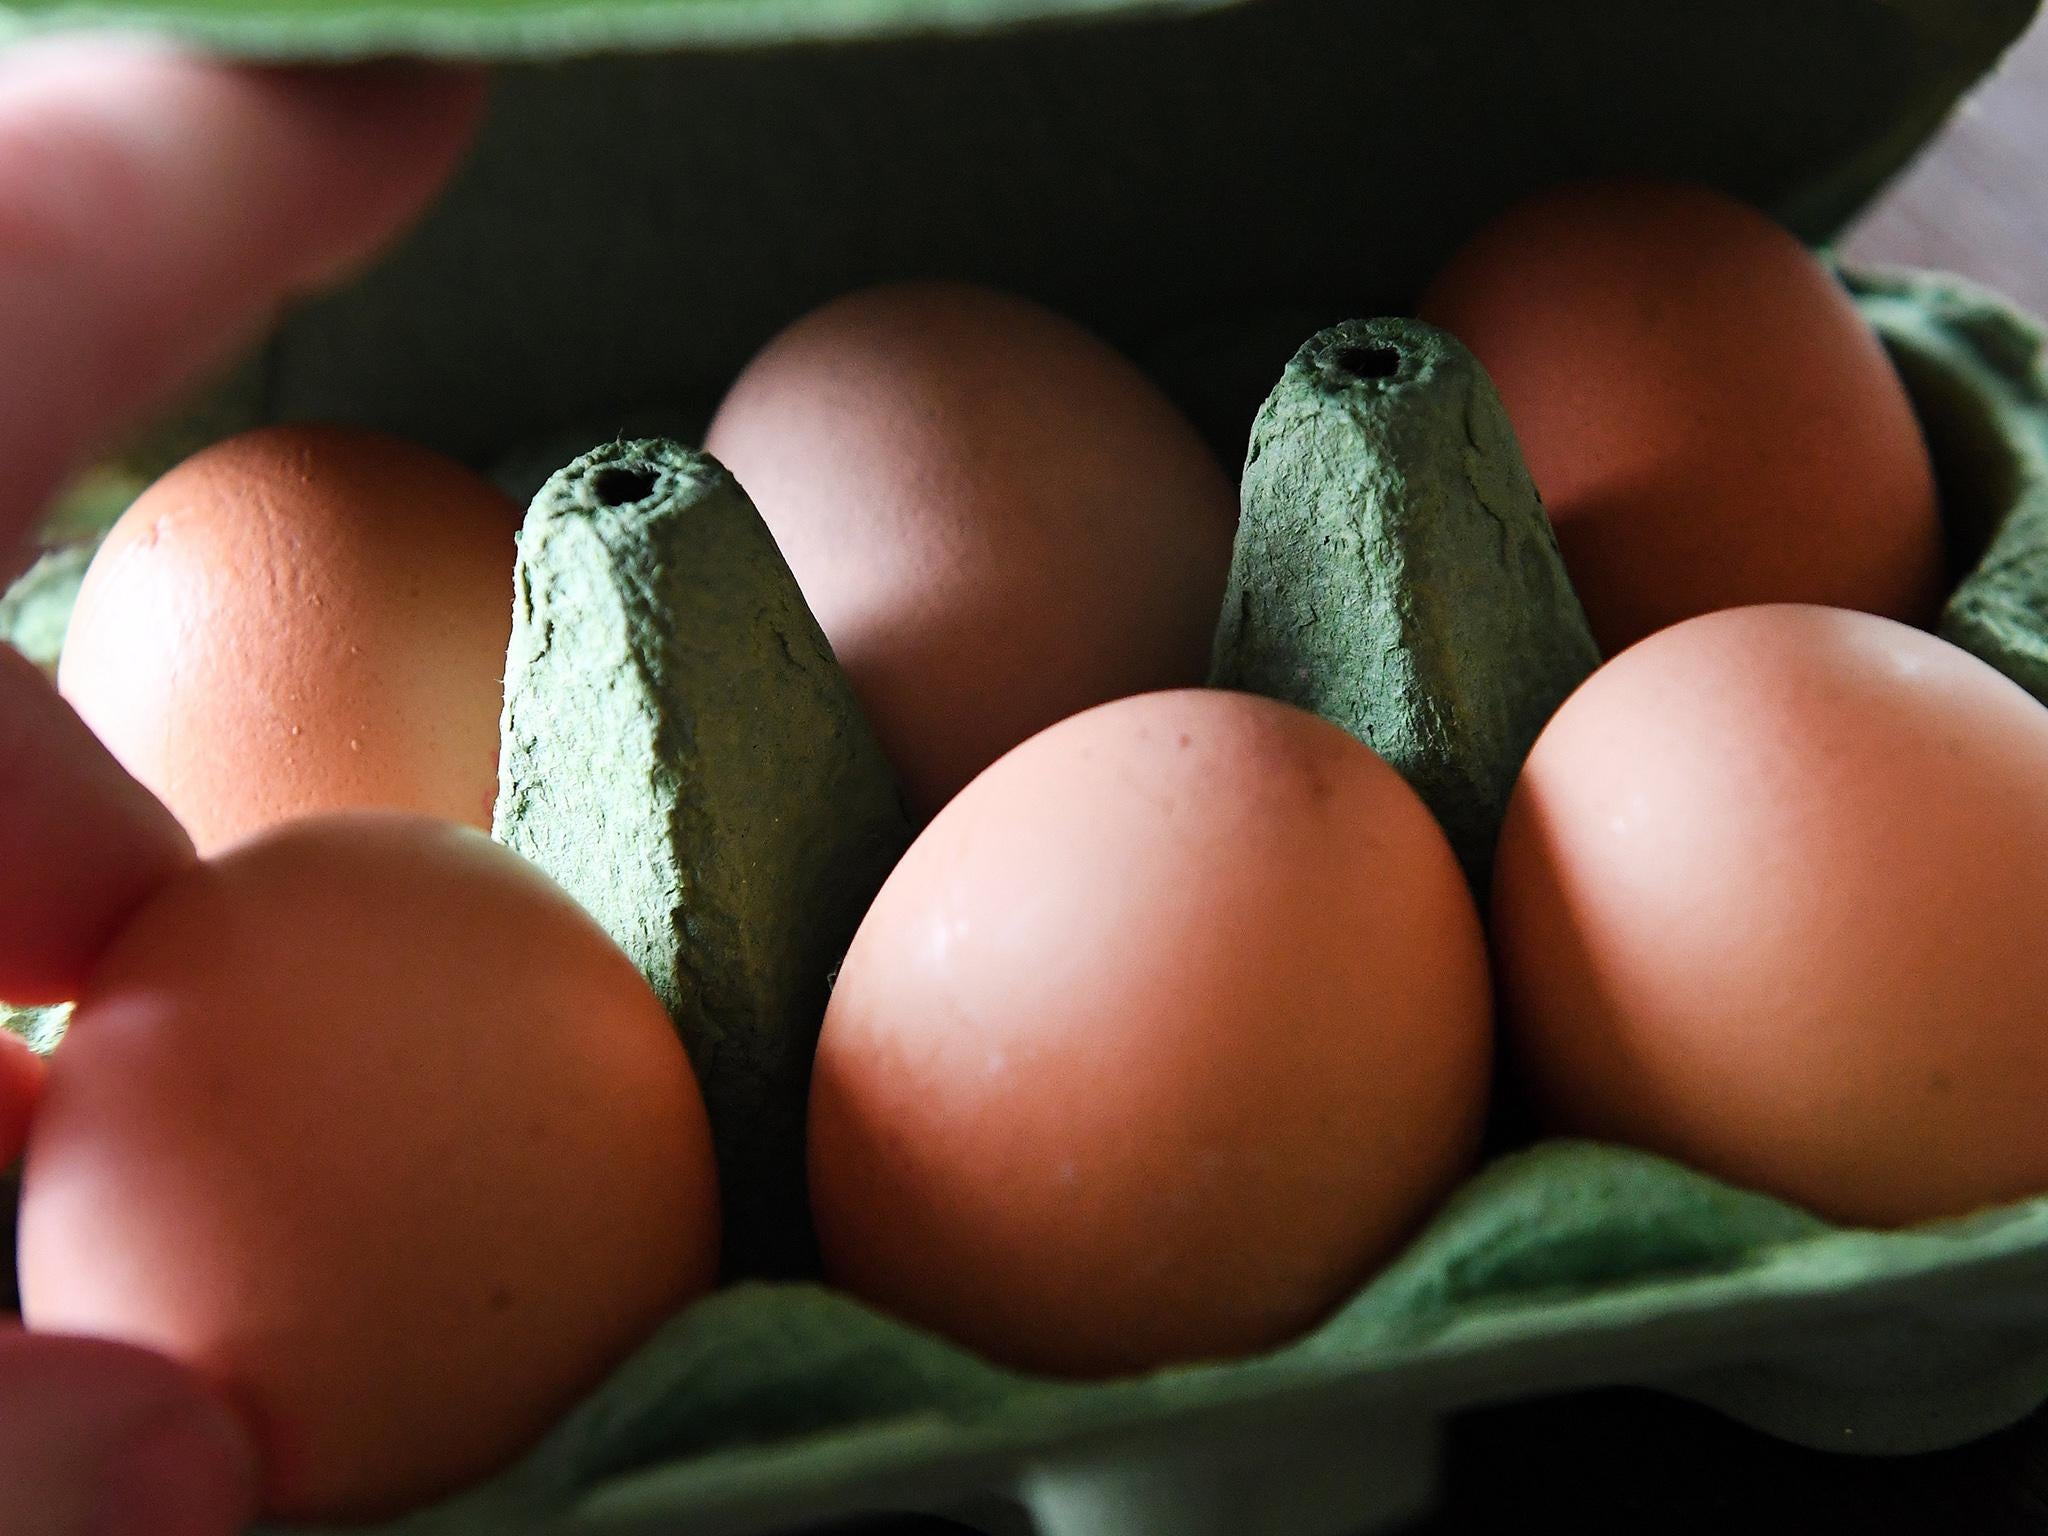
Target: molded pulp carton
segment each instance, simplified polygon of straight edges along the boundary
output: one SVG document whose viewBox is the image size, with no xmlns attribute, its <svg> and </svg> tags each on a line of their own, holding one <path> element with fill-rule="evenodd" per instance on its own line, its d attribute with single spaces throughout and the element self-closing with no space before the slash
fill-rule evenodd
<svg viewBox="0 0 2048 1536">
<path fill-rule="evenodd" d="M 1602 170 L 1645 170 L 1703 179 L 1749 198 L 1821 245 L 1924 140 L 2030 19 L 2035 0 L 1182 0 L 10 0 L 0 30 L 135 23 L 255 59 L 457 54 L 506 62 L 482 148 L 421 232 L 351 288 L 291 315 L 219 420 L 338 417 L 413 435 L 494 470 L 519 490 L 621 427 L 690 437 L 755 344 L 815 301 L 887 277 L 960 276 L 1019 290 L 1078 317 L 1144 362 L 1234 462 L 1257 404 L 1303 337 L 1341 318 L 1403 309 L 1435 262 L 1486 215 L 1533 186 Z M 1309 1338 L 1262 1358 L 1089 1386 L 1020 1379 L 810 1283 L 742 1283 L 683 1312 L 522 1462 L 481 1488 L 378 1529 L 395 1536 L 479 1536 L 513 1530 L 767 1532 L 864 1510 L 944 1509 L 993 1529 L 1059 1536 L 1319 1536 L 1394 1518 L 1427 1502 L 1438 1422 L 1461 1405 L 1602 1383 L 1648 1383 L 1696 1398 L 1789 1440 L 1861 1452 L 1946 1446 L 2011 1422 L 2048 1398 L 2048 1198 L 1903 1233 L 1850 1232 L 1638 1152 L 1554 1142 L 1501 1157 L 1474 1178 L 1402 1256 Z M 1921 410 L 1941 477 L 1957 584 L 1943 630 L 2048 700 L 2048 389 L 2037 328 L 1990 296 L 1936 275 L 1851 277 Z M 19 593 L 0 612 L 24 644 L 53 644 L 76 554 L 45 563 L 53 614 Z"/>
</svg>

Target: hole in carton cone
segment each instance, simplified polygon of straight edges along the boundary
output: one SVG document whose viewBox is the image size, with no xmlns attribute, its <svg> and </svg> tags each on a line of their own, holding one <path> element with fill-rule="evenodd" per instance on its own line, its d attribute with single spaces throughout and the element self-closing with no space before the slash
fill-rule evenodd
<svg viewBox="0 0 2048 1536">
<path fill-rule="evenodd" d="M 1362 380 L 1375 380 L 1391 377 L 1399 371 L 1403 362 L 1402 355 L 1396 348 L 1380 345 L 1350 345 L 1339 350 L 1333 359 L 1336 366 Z"/>
<path fill-rule="evenodd" d="M 635 466 L 612 466 L 598 470 L 592 481 L 592 492 L 602 505 L 613 507 L 624 506 L 644 499 L 654 492 L 657 476 L 651 469 Z"/>
</svg>

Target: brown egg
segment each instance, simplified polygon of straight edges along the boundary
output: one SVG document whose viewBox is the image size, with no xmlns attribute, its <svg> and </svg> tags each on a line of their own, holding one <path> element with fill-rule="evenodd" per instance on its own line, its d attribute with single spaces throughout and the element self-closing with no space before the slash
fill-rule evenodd
<svg viewBox="0 0 2048 1536">
<path fill-rule="evenodd" d="M 199 453 L 159 480 L 121 518 L 86 573 L 60 661 L 59 687 L 125 767 L 172 808 L 203 853 L 292 817 L 357 807 L 403 808 L 488 829 L 495 789 L 504 659 L 510 632 L 517 509 L 491 485 L 451 460 L 395 439 L 345 428 L 291 426 L 248 432 Z"/>
<path fill-rule="evenodd" d="M 710 428 L 706 444 L 754 498 L 920 812 L 928 816 L 995 758 L 1037 730 L 1088 706 L 1132 693 L 1203 680 L 1237 520 L 1235 490 L 1187 421 L 1134 366 L 1071 322 L 1019 299 L 960 285 L 901 285 L 856 294 L 810 314 L 772 341 L 735 383 Z"/>
<path fill-rule="evenodd" d="M 1490 991 L 1477 914 L 1443 834 L 1406 783 L 1367 747 L 1317 717 L 1250 695 L 1184 690 L 1114 702 L 1058 724 L 1007 755 L 937 816 L 891 876 L 857 935 L 829 1003 L 812 1090 L 809 1150 L 814 1211 L 830 1277 L 871 1302 L 1018 1367 L 1092 1376 L 1262 1349 L 1305 1331 L 1355 1289 L 1408 1236 L 1473 1158 L 1487 1095 Z"/>
<path fill-rule="evenodd" d="M 1713 614 L 1662 632 L 1605 666 L 1567 702 L 1535 745 L 1512 799 L 1498 856 L 1491 922 L 1503 1001 L 1521 1064 L 1556 1128 L 1638 1144 L 1848 1223 L 1905 1224 L 2048 1190 L 2048 953 L 2036 921 L 2048 900 L 2048 710 L 1982 662 L 1926 634 L 1870 615 L 1777 605 Z"/>
<path fill-rule="evenodd" d="M 27 1153 L 18 1245 L 24 1317 L 33 1328 L 113 1337 L 160 1350 L 216 1379 L 250 1420 L 261 1456 L 265 1511 L 289 1518 L 363 1518 L 450 1491 L 496 1469 L 538 1436 L 675 1307 L 713 1284 L 718 1244 L 716 1187 L 706 1113 L 683 1051 L 654 993 L 594 922 L 532 868 L 474 831 L 393 813 L 361 812 L 288 824 L 173 877 L 118 936 L 90 980 L 50 1071 Z"/>
<path fill-rule="evenodd" d="M 1476 354 L 1499 388 L 1597 637 L 1609 655 L 1662 626 L 1719 608 L 1770 602 L 1824 603 L 1923 623 L 1938 604 L 1943 567 L 1935 486 L 1927 449 L 1909 400 L 1879 341 L 1838 282 L 1794 237 L 1751 208 L 1701 186 L 1614 180 L 1573 186 L 1525 201 L 1484 229 L 1442 269 L 1420 304 L 1423 317 L 1453 332 Z"/>
</svg>

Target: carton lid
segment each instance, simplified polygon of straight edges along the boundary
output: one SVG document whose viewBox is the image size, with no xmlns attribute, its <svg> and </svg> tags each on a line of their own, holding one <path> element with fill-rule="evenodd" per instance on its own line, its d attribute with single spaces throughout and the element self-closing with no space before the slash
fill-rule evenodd
<svg viewBox="0 0 2048 1536">
<path fill-rule="evenodd" d="M 143 26 L 243 57 L 316 59 L 413 52 L 529 61 L 503 73 L 483 142 L 461 180 L 415 237 L 360 284 L 293 317 L 266 382 L 271 415 L 348 419 L 413 435 L 480 460 L 564 432 L 563 458 L 628 424 L 683 436 L 754 348 L 810 305 L 870 282 L 940 276 L 1009 287 L 1073 315 L 1152 367 L 1234 457 L 1254 406 L 1302 337 L 1338 319 L 1401 310 L 1452 245 L 1503 204 L 1545 183 L 1613 170 L 1694 177 L 1762 206 L 1810 240 L 1825 241 L 1926 139 L 2033 16 L 2035 0 L 1228 0 L 0 0 L 0 36 L 59 27 Z"/>
<path fill-rule="evenodd" d="M 243 56 L 334 59 L 396 54 L 500 59 L 565 57 L 598 52 L 737 46 L 983 31 L 1025 24 L 1057 23 L 1162 12 L 1191 12 L 1244 4 L 1248 0 L 10 0 L 0 7 L 0 39 L 12 32 L 118 26 L 149 28 Z"/>
</svg>

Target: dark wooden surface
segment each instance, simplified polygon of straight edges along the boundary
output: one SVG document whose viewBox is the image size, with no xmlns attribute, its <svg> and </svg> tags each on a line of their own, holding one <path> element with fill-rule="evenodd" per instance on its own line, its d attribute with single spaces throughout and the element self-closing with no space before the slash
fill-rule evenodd
<svg viewBox="0 0 2048 1536">
<path fill-rule="evenodd" d="M 1921 160 L 1892 187 L 1845 243 L 1845 253 L 1856 259 L 1937 267 L 1966 274 L 2004 292 L 2034 311 L 2048 316 L 2048 22 L 2036 26 Z"/>
</svg>

